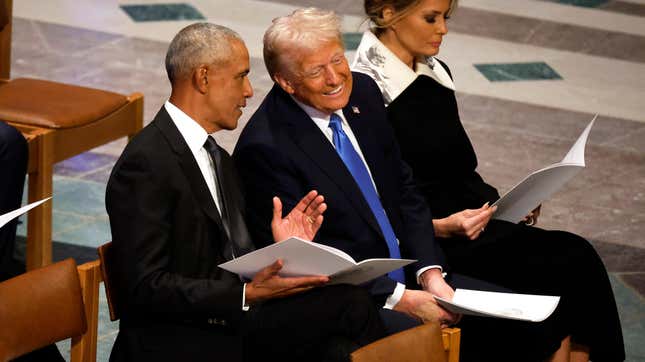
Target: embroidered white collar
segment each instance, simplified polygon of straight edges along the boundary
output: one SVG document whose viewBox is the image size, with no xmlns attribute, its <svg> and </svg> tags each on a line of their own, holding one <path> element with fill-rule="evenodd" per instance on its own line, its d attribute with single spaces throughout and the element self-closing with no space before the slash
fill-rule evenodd
<svg viewBox="0 0 645 362">
<path fill-rule="evenodd" d="M 381 90 L 386 106 L 399 96 L 419 75 L 425 75 L 433 79 L 443 86 L 454 91 L 455 89 L 454 83 L 442 65 L 432 57 L 426 58 L 426 62 L 416 62 L 416 72 L 411 69 L 405 64 L 393 53 L 370 31 L 366 31 L 363 35 L 355 56 L 354 62 L 351 67 L 353 71 L 361 72 L 368 75 L 374 79 Z"/>
</svg>

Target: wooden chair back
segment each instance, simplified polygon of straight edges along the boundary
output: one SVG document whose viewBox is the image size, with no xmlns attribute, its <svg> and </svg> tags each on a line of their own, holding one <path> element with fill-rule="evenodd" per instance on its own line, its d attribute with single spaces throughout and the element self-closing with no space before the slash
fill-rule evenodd
<svg viewBox="0 0 645 362">
<path fill-rule="evenodd" d="M 351 354 L 352 362 L 423 362 L 427 361 L 438 362 L 448 362 L 447 357 L 442 337 L 442 332 L 440 326 L 436 323 L 428 323 L 381 339 L 359 349 Z"/>
<path fill-rule="evenodd" d="M 113 260 L 112 242 L 108 242 L 102 245 L 98 248 L 98 252 L 101 263 L 101 271 L 105 287 L 111 321 L 119 320 L 120 316 L 118 305 L 119 295 L 117 286 L 115 285 L 116 279 L 114 275 Z"/>
<path fill-rule="evenodd" d="M 10 79 L 11 54 L 11 45 L 12 23 L 12 0 L 0 0 L 0 79 Z"/>
<path fill-rule="evenodd" d="M 86 332 L 81 335 L 73 336 L 71 342 L 70 362 L 95 362 L 97 355 L 98 323 L 99 303 L 99 286 L 102 280 L 100 260 L 95 260 L 83 264 L 77 267 L 80 282 L 81 286 L 86 318 L 87 328 Z"/>
<path fill-rule="evenodd" d="M 68 259 L 40 269 L 34 270 L 0 283 L 0 361 L 10 360 L 37 349 L 67 338 L 83 335 L 87 330 L 87 326 L 80 282 L 75 263 L 73 259 Z"/>
</svg>

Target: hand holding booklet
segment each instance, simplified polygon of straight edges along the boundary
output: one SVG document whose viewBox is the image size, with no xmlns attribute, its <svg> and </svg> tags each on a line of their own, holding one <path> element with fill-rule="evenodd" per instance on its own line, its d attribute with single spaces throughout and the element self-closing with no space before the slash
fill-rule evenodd
<svg viewBox="0 0 645 362">
<path fill-rule="evenodd" d="M 515 223 L 520 221 L 539 205 L 562 187 L 567 182 L 577 174 L 585 165 L 584 155 L 586 142 L 591 128 L 597 116 L 596 115 L 582 133 L 562 161 L 551 165 L 532 173 L 495 202 L 492 206 L 497 206 L 497 210 L 493 216 L 494 219 L 504 220 Z"/>
<path fill-rule="evenodd" d="M 444 308 L 454 313 L 478 316 L 503 318 L 536 322 L 541 322 L 550 316 L 556 308 L 560 300 L 560 296 L 551 296 L 520 294 L 482 291 L 463 289 L 457 288 L 451 301 L 435 296 L 434 297 L 438 304 Z"/>
<path fill-rule="evenodd" d="M 283 267 L 278 274 L 283 277 L 292 277 L 318 275 L 330 276 L 330 284 L 360 284 L 417 261 L 408 259 L 369 259 L 357 262 L 347 254 L 335 248 L 293 237 L 254 251 L 219 265 L 224 269 L 250 279 L 259 271 L 279 259 L 283 260 Z"/>
</svg>

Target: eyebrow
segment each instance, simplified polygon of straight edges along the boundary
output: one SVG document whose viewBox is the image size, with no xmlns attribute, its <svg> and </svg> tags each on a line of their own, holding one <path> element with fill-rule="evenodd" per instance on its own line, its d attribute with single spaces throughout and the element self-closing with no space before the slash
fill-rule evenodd
<svg viewBox="0 0 645 362">
<path fill-rule="evenodd" d="M 330 59 L 329 62 L 312 65 L 310 68 L 310 70 L 312 70 L 326 66 L 326 65 L 335 60 L 335 58 L 339 57 L 340 56 L 344 56 L 344 52 L 341 50 L 339 50 L 339 51 L 333 54 Z"/>
<path fill-rule="evenodd" d="M 426 17 L 428 15 L 440 15 L 443 13 L 440 11 L 436 10 L 431 10 L 427 15 L 426 13 Z"/>
</svg>

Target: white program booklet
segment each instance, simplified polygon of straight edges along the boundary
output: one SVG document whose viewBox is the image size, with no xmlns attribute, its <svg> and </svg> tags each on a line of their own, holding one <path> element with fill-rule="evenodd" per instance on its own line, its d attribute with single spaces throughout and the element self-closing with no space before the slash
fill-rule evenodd
<svg viewBox="0 0 645 362">
<path fill-rule="evenodd" d="M 7 213 L 0 216 L 0 227 L 2 227 L 15 218 L 23 214 L 52 198 L 50 197 L 43 199 L 24 206 L 16 210 Z"/>
<path fill-rule="evenodd" d="M 506 293 L 461 289 L 457 288 L 452 301 L 435 296 L 434 297 L 442 307 L 454 313 L 478 316 L 503 318 L 529 321 L 536 322 L 541 322 L 550 316 L 556 308 L 560 300 L 560 296 L 550 296 Z"/>
<path fill-rule="evenodd" d="M 557 191 L 567 182 L 575 176 L 581 169 L 585 167 L 585 156 L 584 158 L 585 147 L 590 130 L 597 116 L 596 115 L 582 133 L 562 161 L 551 165 L 532 173 L 495 202 L 492 206 L 497 206 L 497 210 L 492 218 L 516 223 L 522 220 L 533 210 Z"/>
<path fill-rule="evenodd" d="M 250 279 L 259 271 L 279 259 L 283 260 L 283 267 L 279 275 L 285 277 L 292 277 L 318 275 L 330 276 L 330 284 L 360 284 L 417 261 L 408 259 L 368 259 L 357 263 L 347 254 L 342 251 L 332 247 L 294 237 L 254 251 L 219 265 L 224 269 Z"/>
</svg>

